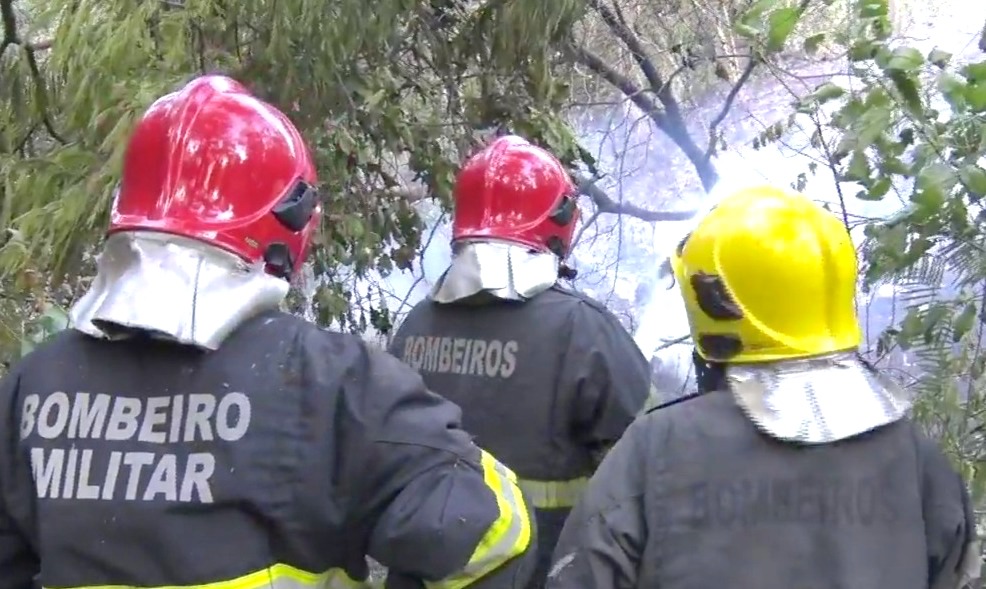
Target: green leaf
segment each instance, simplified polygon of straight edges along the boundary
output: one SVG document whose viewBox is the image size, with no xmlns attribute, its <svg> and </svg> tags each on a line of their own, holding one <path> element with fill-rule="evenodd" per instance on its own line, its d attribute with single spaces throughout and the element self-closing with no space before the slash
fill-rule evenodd
<svg viewBox="0 0 986 589">
<path fill-rule="evenodd" d="M 965 334 L 971 330 L 975 322 L 977 309 L 975 303 L 970 302 L 964 308 L 960 314 L 953 319 L 952 330 L 952 336 L 953 342 L 959 342 Z"/>
<path fill-rule="evenodd" d="M 780 0 L 758 0 L 752 4 L 741 17 L 740 20 L 744 22 L 756 21 L 773 8 L 780 3 Z"/>
<path fill-rule="evenodd" d="M 769 14 L 767 22 L 768 26 L 766 48 L 768 52 L 776 52 L 781 50 L 800 19 L 801 13 L 796 7 L 786 7 L 774 11 Z"/>
<path fill-rule="evenodd" d="M 25 325 L 25 333 L 21 340 L 21 357 L 25 356 L 37 347 L 61 331 L 67 328 L 69 323 L 69 317 L 67 311 L 56 305 L 46 304 L 42 315 Z"/>
<path fill-rule="evenodd" d="M 911 201 L 918 205 L 927 213 L 941 208 L 952 189 L 959 181 L 958 174 L 951 166 L 941 163 L 933 163 L 920 170 L 915 181 L 915 188 L 911 196 Z"/>
<path fill-rule="evenodd" d="M 974 164 L 968 164 L 963 166 L 959 170 L 959 177 L 963 186 L 973 195 L 979 197 L 986 196 L 986 170 Z"/>
<path fill-rule="evenodd" d="M 975 63 L 969 64 L 962 68 L 961 73 L 971 82 L 986 81 L 986 61 L 981 61 Z"/>
<path fill-rule="evenodd" d="M 916 70 L 922 66 L 924 62 L 924 58 L 918 50 L 910 47 L 902 47 L 894 50 L 890 57 L 885 69 L 889 71 L 911 72 Z"/>
<path fill-rule="evenodd" d="M 831 82 L 827 82 L 818 86 L 810 96 L 811 99 L 819 104 L 823 104 L 829 101 L 839 98 L 845 94 L 845 90 L 840 86 Z"/>
<path fill-rule="evenodd" d="M 748 39 L 754 39 L 761 33 L 760 29 L 740 21 L 734 24 L 734 31 L 741 37 Z"/>
<path fill-rule="evenodd" d="M 986 80 L 978 81 L 971 82 L 966 86 L 964 95 L 973 113 L 980 113 L 986 111 Z"/>
<path fill-rule="evenodd" d="M 901 324 L 897 339 L 898 345 L 904 350 L 909 349 L 913 340 L 924 332 L 923 323 L 920 313 L 917 309 L 910 309 Z"/>
<path fill-rule="evenodd" d="M 964 111 L 967 104 L 966 95 L 966 89 L 967 85 L 966 81 L 959 77 L 948 72 L 944 72 L 939 75 L 936 85 L 939 91 L 951 108 L 953 112 L 960 113 Z"/>
<path fill-rule="evenodd" d="M 901 97 L 908 112 L 917 117 L 921 117 L 924 113 L 921 100 L 918 89 L 917 83 L 912 76 L 902 71 L 890 71 L 889 76 Z"/>
<path fill-rule="evenodd" d="M 863 0 L 858 4 L 859 16 L 864 19 L 868 19 L 887 16 L 889 13 L 889 5 L 888 0 Z"/>
<path fill-rule="evenodd" d="M 816 54 L 826 37 L 825 33 L 820 33 L 813 35 L 806 38 L 803 44 L 803 51 L 810 56 Z"/>
<path fill-rule="evenodd" d="M 953 54 L 936 48 L 928 54 L 928 62 L 942 69 L 946 67 L 950 60 Z"/>
<path fill-rule="evenodd" d="M 364 104 L 367 109 L 372 111 L 377 109 L 377 108 L 383 101 L 386 96 L 387 92 L 385 89 L 378 89 L 365 98 Z"/>
<path fill-rule="evenodd" d="M 846 171 L 843 176 L 845 180 L 865 183 L 870 178 L 871 170 L 868 159 L 861 149 L 853 152 L 853 153 Z"/>
<path fill-rule="evenodd" d="M 948 315 L 946 306 L 941 304 L 934 304 L 926 313 L 922 322 L 922 337 L 925 344 L 929 344 L 934 342 L 936 329 Z"/>
<path fill-rule="evenodd" d="M 948 191 L 957 184 L 958 178 L 956 172 L 951 166 L 943 163 L 933 163 L 921 169 L 916 178 L 916 187 L 923 189 L 931 188 L 943 191 Z"/>
<path fill-rule="evenodd" d="M 872 59 L 875 55 L 879 47 L 879 45 L 868 39 L 855 41 L 849 48 L 849 60 L 852 62 L 857 62 Z"/>
<path fill-rule="evenodd" d="M 866 108 L 855 126 L 857 130 L 856 138 L 860 147 L 868 147 L 872 145 L 889 129 L 893 115 L 890 105 L 877 99 L 867 102 Z"/>
<path fill-rule="evenodd" d="M 748 39 L 754 39 L 763 35 L 765 30 L 764 15 L 780 3 L 780 0 L 757 0 L 738 18 L 734 24 L 734 29 L 739 35 Z"/>
<path fill-rule="evenodd" d="M 869 189 L 861 191 L 856 195 L 860 200 L 871 201 L 880 201 L 887 194 L 892 186 L 891 179 L 883 177 L 875 181 Z"/>
</svg>

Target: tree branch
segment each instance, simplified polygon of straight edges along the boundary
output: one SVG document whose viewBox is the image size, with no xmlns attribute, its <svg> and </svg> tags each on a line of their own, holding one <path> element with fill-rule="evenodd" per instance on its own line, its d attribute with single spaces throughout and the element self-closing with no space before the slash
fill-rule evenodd
<svg viewBox="0 0 986 589">
<path fill-rule="evenodd" d="M 653 350 L 652 354 L 674 346 L 685 343 L 691 338 L 691 334 L 687 334 L 682 336 L 677 337 L 664 341 L 658 346 Z"/>
<path fill-rule="evenodd" d="M 10 46 L 20 46 L 23 51 L 35 88 L 35 98 L 42 122 L 51 137 L 62 144 L 67 143 L 55 130 L 48 111 L 48 96 L 47 87 L 35 54 L 35 44 L 24 43 L 19 37 L 17 29 L 16 17 L 13 7 L 13 0 L 0 0 L 0 21 L 2 21 L 3 38 L 0 42 L 0 58 Z"/>
<path fill-rule="evenodd" d="M 0 0 L 0 21 L 2 21 L 3 37 L 0 43 L 0 55 L 1 57 L 8 47 L 19 43 L 19 39 L 17 34 L 16 17 L 13 8 L 13 0 Z"/>
<path fill-rule="evenodd" d="M 763 63 L 763 57 L 754 51 L 749 57 L 747 64 L 738 79 L 728 93 L 719 112 L 710 123 L 708 131 L 708 142 L 704 157 L 706 162 L 710 162 L 715 153 L 716 133 L 718 127 L 728 115 L 739 92 L 749 80 L 757 67 Z M 805 12 L 812 0 L 802 0 L 797 7 L 799 16 Z"/>
<path fill-rule="evenodd" d="M 609 66 L 586 48 L 574 47 L 577 61 L 604 79 L 623 93 L 654 122 L 659 129 L 672 139 L 693 165 L 707 193 L 718 182 L 718 172 L 690 134 L 671 84 L 663 79 L 653 61 L 648 57 L 640 40 L 634 32 L 622 22 L 614 12 L 598 0 L 589 0 L 590 4 L 598 13 L 609 29 L 629 50 L 648 83 L 648 89 L 657 99 L 656 103 L 651 97 L 641 95 L 642 90 L 627 78 Z"/>
<path fill-rule="evenodd" d="M 590 4 L 599 14 L 606 25 L 626 47 L 637 64 L 664 110 L 665 118 L 683 122 L 678 102 L 674 94 L 670 81 L 664 81 L 656 65 L 648 56 L 638 36 L 624 23 L 620 21 L 616 14 L 599 0 L 590 0 Z M 687 146 L 678 144 L 687 154 Z M 671 136 L 678 143 L 678 138 Z"/>
<path fill-rule="evenodd" d="M 575 236 L 570 247 L 570 251 L 574 250 L 576 246 L 580 243 L 582 237 L 586 230 L 593 225 L 603 211 L 597 207 L 597 208 L 582 224 L 578 232 Z"/>
<path fill-rule="evenodd" d="M 660 98 L 662 92 L 667 85 L 662 79 L 658 70 L 653 61 L 649 59 L 639 39 L 634 32 L 621 21 L 616 14 L 599 0 L 589 0 L 589 4 L 600 16 L 609 29 L 615 34 L 626 47 L 637 64 L 654 93 Z"/>
<path fill-rule="evenodd" d="M 708 131 L 708 142 L 703 159 L 709 163 L 716 152 L 715 147 L 717 141 L 716 132 L 719 126 L 725 119 L 728 115 L 739 92 L 752 76 L 752 74 L 761 61 L 759 57 L 755 55 L 751 55 L 746 66 L 737 80 L 728 93 L 720 110 L 710 123 Z"/>
<path fill-rule="evenodd" d="M 644 93 L 644 89 L 640 88 L 631 80 L 610 66 L 601 58 L 589 50 L 572 42 L 568 48 L 573 60 L 582 65 L 603 79 L 623 94 L 658 126 L 663 129 L 664 117 L 661 109 L 655 101 Z"/>
<path fill-rule="evenodd" d="M 629 203 L 615 201 L 601 188 L 597 185 L 595 180 L 575 171 L 573 175 L 580 193 L 589 197 L 595 204 L 599 213 L 618 214 L 626 215 L 650 222 L 663 221 L 677 221 L 688 220 L 695 215 L 697 211 L 656 211 L 645 209 Z"/>
</svg>

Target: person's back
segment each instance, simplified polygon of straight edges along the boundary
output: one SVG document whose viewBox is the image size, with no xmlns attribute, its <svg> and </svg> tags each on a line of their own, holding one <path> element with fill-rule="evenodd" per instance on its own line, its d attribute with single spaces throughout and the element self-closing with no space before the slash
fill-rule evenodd
<svg viewBox="0 0 986 589">
<path fill-rule="evenodd" d="M 476 437 L 477 443 L 495 454 L 516 473 L 536 508 L 571 508 L 581 491 L 580 481 L 593 473 L 598 458 L 593 451 L 618 438 L 641 406 L 647 383 L 642 361 L 637 363 L 639 352 L 616 360 L 624 365 L 592 364 L 591 353 L 607 353 L 625 341 L 618 322 L 596 302 L 556 285 L 525 302 L 493 301 L 481 305 L 421 303 L 407 316 L 391 348 L 403 361 L 420 372 L 430 388 L 462 407 L 464 428 Z M 541 491 L 538 482 L 553 481 L 549 491 Z M 635 389 L 619 390 L 625 384 L 636 385 Z M 564 491 L 567 481 L 572 491 Z"/>
<path fill-rule="evenodd" d="M 979 575 L 974 522 L 965 485 L 942 453 L 908 419 L 912 396 L 863 360 L 857 352 L 862 337 L 855 309 L 857 262 L 851 236 L 838 218 L 803 196 L 771 187 L 753 187 L 724 198 L 680 243 L 669 260 L 681 289 L 693 342 L 697 393 L 655 408 L 633 424 L 601 465 L 561 533 L 549 578 L 548 589 L 598 589 L 730 587 L 737 589 L 885 589 L 956 589 Z"/>
<path fill-rule="evenodd" d="M 512 472 L 474 444 L 461 428 L 459 408 L 429 391 L 414 370 L 353 336 L 333 334 L 278 310 L 308 252 L 322 215 L 314 163 L 299 131 L 284 114 L 227 77 L 203 76 L 152 103 L 128 140 L 120 187 L 110 209 L 110 224 L 91 287 L 70 309 L 70 329 L 23 358 L 0 382 L 0 494 L 0 589 L 26 589 L 34 584 L 51 587 L 209 587 L 213 589 L 327 589 L 360 586 L 367 580 L 367 554 L 388 567 L 387 589 L 519 589 L 530 578 L 537 529 Z"/>
<path fill-rule="evenodd" d="M 599 469 L 599 478 L 627 482 L 627 495 L 603 495 L 613 489 L 590 489 L 585 501 L 610 506 L 605 517 L 620 538 L 637 551 L 624 570 L 608 571 L 606 576 L 569 578 L 559 587 L 660 587 L 664 588 L 723 587 L 770 589 L 890 588 L 927 589 L 947 558 L 962 551 L 969 532 L 960 501 L 964 485 L 938 450 L 906 419 L 835 444 L 807 446 L 782 443 L 758 431 L 726 391 L 713 391 L 652 412 L 633 425 L 621 443 L 634 451 L 616 455 Z M 568 552 L 561 548 L 556 566 L 561 571 Z M 633 498 L 629 489 L 646 489 L 642 495 Z M 587 542 L 612 542 L 606 537 L 595 537 Z M 611 583 L 609 573 L 627 582 Z M 624 499 L 634 507 L 619 506 Z"/>
<path fill-rule="evenodd" d="M 221 580 L 239 587 L 294 586 L 343 586 L 346 578 L 366 578 L 366 553 L 404 573 L 438 579 L 468 562 L 474 547 L 414 524 L 414 517 L 432 520 L 461 510 L 445 504 L 467 490 L 471 481 L 447 475 L 428 479 L 435 499 L 411 498 L 423 490 L 407 487 L 446 461 L 429 457 L 435 449 L 470 460 L 479 454 L 458 425 L 458 408 L 429 393 L 415 380 L 401 380 L 406 368 L 384 353 L 370 350 L 356 337 L 325 332 L 298 318 L 273 311 L 248 321 L 211 352 L 149 339 L 109 343 L 69 329 L 23 362 L 1 395 L 0 424 L 18 431 L 13 415 L 19 412 L 19 435 L 0 442 L 2 496 L 14 526 L 41 557 L 41 574 L 45 586 L 193 586 Z M 498 514 L 478 512 L 457 526 L 459 532 L 488 525 Z M 510 543 L 526 532 L 522 519 L 502 520 Z M 402 411 L 409 402 L 417 405 L 414 415 Z M 413 517 L 401 512 L 401 507 L 417 507 Z M 471 493 L 490 492 L 476 484 Z"/>
<path fill-rule="evenodd" d="M 391 352 L 419 371 L 430 388 L 462 407 L 467 431 L 519 475 L 518 483 L 537 512 L 541 561 L 530 587 L 541 587 L 558 533 L 599 460 L 641 410 L 650 390 L 650 366 L 620 322 L 598 302 L 557 284 L 559 277 L 573 275 L 562 263 L 569 252 L 578 215 L 575 187 L 556 157 L 516 136 L 500 137 L 465 162 L 454 184 L 453 261 L 428 298 L 416 305 L 401 324 L 390 345 Z"/>
</svg>

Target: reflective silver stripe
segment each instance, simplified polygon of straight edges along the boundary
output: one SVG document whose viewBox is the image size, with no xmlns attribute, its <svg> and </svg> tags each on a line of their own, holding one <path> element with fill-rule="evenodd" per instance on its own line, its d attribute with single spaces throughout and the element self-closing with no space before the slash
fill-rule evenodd
<svg viewBox="0 0 986 589">
<path fill-rule="evenodd" d="M 523 479 L 518 479 L 518 484 L 535 509 L 548 509 L 571 508 L 576 504 L 587 486 L 589 480 L 586 476 L 574 479 L 561 481 L 539 481 Z"/>
<path fill-rule="evenodd" d="M 485 482 L 496 498 L 499 515 L 480 542 L 466 566 L 459 572 L 439 582 L 425 582 L 427 589 L 462 589 L 488 574 L 529 548 L 531 539 L 531 524 L 523 496 L 517 484 L 516 475 L 492 456 L 484 451 L 482 455 L 482 464 Z"/>
</svg>

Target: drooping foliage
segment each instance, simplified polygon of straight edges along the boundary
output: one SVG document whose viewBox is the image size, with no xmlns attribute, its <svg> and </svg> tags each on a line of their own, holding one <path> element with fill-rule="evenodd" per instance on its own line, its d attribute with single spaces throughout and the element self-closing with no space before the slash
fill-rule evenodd
<svg viewBox="0 0 986 589">
<path fill-rule="evenodd" d="M 573 157 L 575 143 L 557 113 L 567 90 L 550 76 L 556 55 L 547 49 L 581 14 L 577 0 L 482 2 L 459 0 L 355 0 L 279 2 L 275 0 L 2 0 L 3 34 L 0 43 L 0 209 L 0 278 L 10 310 L 45 304 L 34 299 L 91 272 L 91 253 L 103 230 L 129 132 L 142 111 L 155 99 L 200 73 L 223 73 L 238 79 L 291 115 L 315 150 L 327 215 L 315 252 L 315 275 L 322 277 L 314 303 L 321 321 L 337 320 L 357 330 L 370 320 L 350 312 L 347 289 L 337 275 L 341 267 L 353 272 L 408 267 L 419 242 L 420 225 L 412 203 L 426 197 L 446 204 L 456 164 L 491 127 L 506 126 L 553 147 L 563 157 Z M 386 328 L 386 310 L 372 316 Z"/>
</svg>

